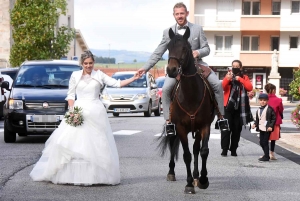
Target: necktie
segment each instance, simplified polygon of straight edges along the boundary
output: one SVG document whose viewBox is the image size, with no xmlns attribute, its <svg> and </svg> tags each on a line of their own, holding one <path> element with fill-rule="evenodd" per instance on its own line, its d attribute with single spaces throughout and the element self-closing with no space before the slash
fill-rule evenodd
<svg viewBox="0 0 300 201">
<path fill-rule="evenodd" d="M 178 30 L 182 29 L 186 29 L 187 28 L 186 24 L 185 26 L 180 26 L 179 25 Z"/>
</svg>

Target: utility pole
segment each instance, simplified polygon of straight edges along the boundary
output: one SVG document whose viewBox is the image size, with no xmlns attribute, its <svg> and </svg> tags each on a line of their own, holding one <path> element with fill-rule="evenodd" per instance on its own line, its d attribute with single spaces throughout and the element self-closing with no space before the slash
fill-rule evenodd
<svg viewBox="0 0 300 201">
<path fill-rule="evenodd" d="M 110 43 L 109 46 L 109 52 L 108 63 L 108 67 L 110 63 Z"/>
</svg>

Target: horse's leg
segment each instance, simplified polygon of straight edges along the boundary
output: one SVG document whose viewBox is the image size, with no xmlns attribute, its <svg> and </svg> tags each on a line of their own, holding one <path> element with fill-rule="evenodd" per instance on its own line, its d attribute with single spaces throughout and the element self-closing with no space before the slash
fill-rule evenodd
<svg viewBox="0 0 300 201">
<path fill-rule="evenodd" d="M 199 181 L 198 177 L 199 179 L 199 171 L 198 164 L 200 148 L 201 136 L 200 132 L 198 130 L 195 135 L 196 135 L 193 147 L 194 163 L 194 169 L 193 174 L 194 182 L 194 186 L 198 186 Z"/>
<path fill-rule="evenodd" d="M 167 181 L 176 181 L 175 172 L 175 154 L 176 154 L 174 150 L 176 149 L 173 148 L 176 138 L 176 136 L 171 136 L 170 139 L 170 154 L 169 171 L 167 177 Z"/>
<path fill-rule="evenodd" d="M 188 141 L 187 132 L 180 132 L 179 135 L 183 149 L 183 156 L 186 167 L 187 173 L 187 184 L 184 192 L 188 194 L 194 194 L 195 192 L 193 184 L 193 179 L 191 171 L 191 164 L 192 156 L 189 150 Z"/>
<path fill-rule="evenodd" d="M 202 141 L 202 145 L 200 149 L 200 154 L 202 159 L 202 163 L 201 176 L 199 180 L 199 185 L 197 186 L 201 189 L 205 189 L 208 188 L 209 184 L 209 182 L 207 176 L 207 169 L 206 167 L 207 159 L 209 152 L 208 144 L 210 132 L 210 125 L 208 125 L 201 131 Z"/>
</svg>

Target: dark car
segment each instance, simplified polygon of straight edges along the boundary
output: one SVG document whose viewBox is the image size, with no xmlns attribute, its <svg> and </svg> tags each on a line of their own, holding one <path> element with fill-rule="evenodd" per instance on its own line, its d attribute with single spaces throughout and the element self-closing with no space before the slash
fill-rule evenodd
<svg viewBox="0 0 300 201">
<path fill-rule="evenodd" d="M 4 81 L 0 87 L 10 91 L 8 102 L 4 107 L 4 141 L 8 143 L 16 141 L 16 132 L 19 136 L 36 135 L 49 135 L 58 127 L 64 116 L 67 110 L 68 104 L 65 99 L 67 95 L 69 80 L 73 71 L 82 69 L 78 62 L 79 61 L 56 60 L 50 60 L 46 61 L 27 61 L 22 64 L 14 80 L 12 87 L 10 88 L 8 82 Z"/>
<path fill-rule="evenodd" d="M 19 68 L 15 67 L 17 68 L 1 68 L 0 71 L 0 77 L 2 77 L 2 81 L 0 83 L 1 85 L 3 81 L 8 81 L 11 88 L 13 81 L 13 80 L 19 69 Z M 0 118 L 4 117 L 3 116 L 3 108 L 4 104 L 7 104 L 8 97 L 10 92 L 5 89 L 2 88 L 1 91 L 0 109 Z"/>
</svg>

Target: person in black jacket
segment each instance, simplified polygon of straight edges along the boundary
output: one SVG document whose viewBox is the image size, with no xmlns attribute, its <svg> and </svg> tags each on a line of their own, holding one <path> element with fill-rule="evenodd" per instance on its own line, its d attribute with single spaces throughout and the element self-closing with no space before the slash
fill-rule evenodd
<svg viewBox="0 0 300 201">
<path fill-rule="evenodd" d="M 270 133 L 274 130 L 274 126 L 276 121 L 276 115 L 274 110 L 272 107 L 268 106 L 268 94 L 264 93 L 263 93 L 259 95 L 258 100 L 259 98 L 260 107 L 257 111 L 256 114 L 256 118 L 255 122 L 252 126 L 253 130 L 256 126 L 256 130 L 260 132 L 260 144 L 264 152 L 264 156 L 260 157 L 258 160 L 261 162 L 269 161 L 270 160 L 269 151 L 269 142 L 268 144 Z"/>
</svg>

